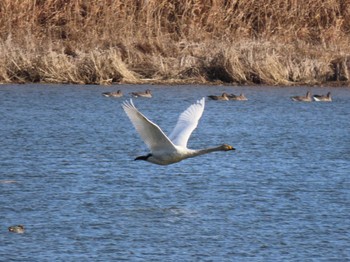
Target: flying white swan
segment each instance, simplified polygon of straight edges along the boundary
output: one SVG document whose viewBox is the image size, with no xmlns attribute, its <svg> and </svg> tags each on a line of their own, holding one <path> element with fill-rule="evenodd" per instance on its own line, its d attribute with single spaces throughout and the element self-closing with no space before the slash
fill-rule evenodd
<svg viewBox="0 0 350 262">
<path fill-rule="evenodd" d="M 204 154 L 217 151 L 224 151 L 235 150 L 232 146 L 225 144 L 217 147 L 195 150 L 187 148 L 187 143 L 190 136 L 194 129 L 196 128 L 204 110 L 205 98 L 203 98 L 189 107 L 180 115 L 176 125 L 169 137 L 166 136 L 159 126 L 153 123 L 140 112 L 134 105 L 130 98 L 130 102 L 125 101 L 122 106 L 127 115 L 145 143 L 151 151 L 148 155 L 136 157 L 135 160 L 142 160 L 161 165 L 167 165 L 175 163 L 187 158 L 195 157 Z"/>
</svg>

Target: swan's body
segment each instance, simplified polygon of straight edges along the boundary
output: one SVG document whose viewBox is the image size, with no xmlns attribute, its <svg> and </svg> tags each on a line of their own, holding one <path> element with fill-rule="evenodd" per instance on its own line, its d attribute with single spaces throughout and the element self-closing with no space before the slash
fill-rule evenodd
<svg viewBox="0 0 350 262">
<path fill-rule="evenodd" d="M 331 94 L 331 92 L 328 92 L 327 95 L 314 95 L 313 97 L 315 101 L 330 102 L 332 101 Z"/>
<path fill-rule="evenodd" d="M 133 92 L 131 93 L 133 97 L 139 97 L 152 98 L 152 95 L 151 90 L 148 89 L 144 92 Z"/>
<path fill-rule="evenodd" d="M 242 101 L 247 101 L 248 99 L 246 97 L 242 92 L 239 96 L 232 94 L 228 96 L 229 100 Z"/>
<path fill-rule="evenodd" d="M 306 94 L 306 96 L 294 96 L 290 98 L 294 101 L 307 102 L 311 102 L 312 100 L 311 93 L 309 90 Z"/>
<path fill-rule="evenodd" d="M 229 99 L 228 94 L 224 92 L 221 96 L 211 95 L 208 96 L 208 99 L 209 97 L 212 101 L 213 100 L 228 101 Z"/>
<path fill-rule="evenodd" d="M 176 125 L 169 137 L 166 136 L 159 126 L 147 119 L 134 105 L 130 99 L 130 102 L 126 101 L 122 105 L 124 110 L 145 143 L 151 151 L 148 155 L 138 157 L 134 160 L 142 160 L 161 165 L 167 165 L 175 163 L 187 158 L 195 157 L 204 154 L 217 151 L 224 151 L 235 150 L 232 146 L 225 144 L 217 147 L 195 150 L 187 148 L 187 143 L 190 136 L 194 129 L 196 128 L 204 110 L 205 98 L 203 98 L 187 108 L 180 116 Z"/>
<path fill-rule="evenodd" d="M 118 92 L 106 92 L 102 93 L 103 96 L 108 97 L 122 97 L 123 95 L 122 91 L 120 90 L 116 91 Z"/>
</svg>

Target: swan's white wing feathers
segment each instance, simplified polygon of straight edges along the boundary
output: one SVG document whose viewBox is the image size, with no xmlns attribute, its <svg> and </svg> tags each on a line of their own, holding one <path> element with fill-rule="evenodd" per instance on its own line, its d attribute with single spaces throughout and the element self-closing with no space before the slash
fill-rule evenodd
<svg viewBox="0 0 350 262">
<path fill-rule="evenodd" d="M 203 113 L 205 104 L 205 99 L 204 97 L 200 100 L 199 100 L 194 104 L 189 107 L 180 115 L 177 123 L 174 129 L 170 135 L 169 138 L 173 143 L 174 144 L 178 146 L 187 147 L 187 143 L 189 138 L 194 130 L 197 126 L 200 119 Z"/>
<path fill-rule="evenodd" d="M 160 128 L 160 127 L 148 119 L 140 112 L 138 110 L 134 105 L 130 98 L 130 102 L 125 101 L 122 106 L 125 112 L 138 132 L 145 143 L 151 151 L 174 150 L 174 145 L 164 133 Z"/>
</svg>

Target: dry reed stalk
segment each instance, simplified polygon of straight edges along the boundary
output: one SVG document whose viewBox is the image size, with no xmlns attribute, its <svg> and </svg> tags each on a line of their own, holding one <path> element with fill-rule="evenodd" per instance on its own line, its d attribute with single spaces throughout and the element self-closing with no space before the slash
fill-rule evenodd
<svg viewBox="0 0 350 262">
<path fill-rule="evenodd" d="M 86 83 L 78 73 L 77 67 L 72 58 L 69 57 L 61 53 L 58 53 L 54 51 L 50 51 L 41 57 L 40 72 L 42 78 L 44 82 L 55 83 L 69 83 L 82 84 Z"/>
<path fill-rule="evenodd" d="M 55 52 L 50 52 L 43 57 L 43 63 L 41 66 L 41 71 L 43 79 L 48 82 L 78 83 L 89 84 L 109 84 L 122 81 L 136 83 L 138 80 L 134 73 L 128 70 L 125 64 L 121 60 L 120 55 L 114 50 L 107 50 L 102 52 L 95 50 L 89 53 L 80 53 L 75 57 L 70 57 L 64 54 L 59 54 Z"/>
<path fill-rule="evenodd" d="M 150 78 L 159 81 L 181 81 L 187 78 L 201 82 L 219 80 L 224 82 L 277 84 L 282 85 L 316 83 L 330 79 L 333 72 L 335 59 L 346 61 L 350 53 L 350 5 L 341 0 L 272 0 L 262 1 L 214 0 L 210 1 L 198 0 L 169 1 L 165 0 L 93 0 L 89 1 L 57 0 L 1 0 L 0 5 L 0 59 L 4 62 L 0 66 L 0 82 L 29 81 L 106 84 L 116 82 L 137 82 Z M 334 79 L 348 79 L 349 71 L 346 63 L 342 63 L 342 76 Z"/>
</svg>

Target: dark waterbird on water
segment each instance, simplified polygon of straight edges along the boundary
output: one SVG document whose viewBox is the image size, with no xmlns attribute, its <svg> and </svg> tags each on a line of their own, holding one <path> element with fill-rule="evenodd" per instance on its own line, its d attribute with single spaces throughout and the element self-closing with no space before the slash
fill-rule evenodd
<svg viewBox="0 0 350 262">
<path fill-rule="evenodd" d="M 211 95 L 208 96 L 209 99 L 213 100 L 228 101 L 229 99 L 229 98 L 228 94 L 224 92 L 221 96 Z"/>
<path fill-rule="evenodd" d="M 131 93 L 133 97 L 138 97 L 151 98 L 152 96 L 151 90 L 148 89 L 144 92 L 133 92 Z"/>
<path fill-rule="evenodd" d="M 9 232 L 16 233 L 20 233 L 18 234 L 24 233 L 25 230 L 23 225 L 18 225 L 14 226 L 11 226 L 8 228 Z"/>
<path fill-rule="evenodd" d="M 103 96 L 108 97 L 122 97 L 123 95 L 122 91 L 120 90 L 116 91 L 118 92 L 106 92 L 102 93 Z"/>
<path fill-rule="evenodd" d="M 237 96 L 237 95 L 232 94 L 228 96 L 229 100 L 242 101 L 246 101 L 248 100 L 246 96 L 242 93 L 241 94 Z"/>
<path fill-rule="evenodd" d="M 312 101 L 311 92 L 309 91 L 307 91 L 306 96 L 293 96 L 290 98 L 294 101 L 306 102 L 310 102 Z"/>
<path fill-rule="evenodd" d="M 320 102 L 330 102 L 332 101 L 331 92 L 328 92 L 327 95 L 314 95 L 313 97 L 315 101 Z"/>
</svg>

